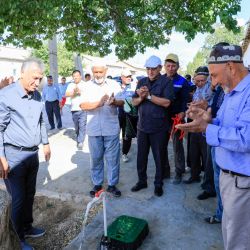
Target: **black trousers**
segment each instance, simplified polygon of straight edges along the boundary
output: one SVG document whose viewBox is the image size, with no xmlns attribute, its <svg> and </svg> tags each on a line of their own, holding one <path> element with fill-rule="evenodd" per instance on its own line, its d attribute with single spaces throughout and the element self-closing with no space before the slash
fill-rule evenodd
<svg viewBox="0 0 250 250">
<path fill-rule="evenodd" d="M 168 135 L 167 131 L 163 131 L 156 133 L 145 133 L 139 130 L 137 132 L 137 144 L 138 148 L 137 153 L 137 169 L 139 182 L 144 183 L 148 182 L 147 181 L 147 171 L 148 157 L 150 148 L 151 148 L 153 155 L 155 163 L 156 169 L 154 185 L 159 187 L 163 185 L 162 179 L 163 167 L 165 160 L 167 143 L 167 139 Z"/>
<path fill-rule="evenodd" d="M 211 150 L 211 146 L 209 145 L 207 145 L 207 156 L 206 163 L 204 171 L 204 176 L 203 180 L 202 187 L 206 192 L 213 194 L 215 194 L 214 177 L 214 173 L 212 161 Z"/>
<path fill-rule="evenodd" d="M 191 177 L 195 179 L 197 179 L 200 175 L 201 171 L 205 169 L 207 157 L 207 145 L 205 135 L 204 137 L 202 133 L 190 133 L 190 141 L 189 156 L 191 171 Z"/>
<path fill-rule="evenodd" d="M 48 118 L 48 119 L 51 129 L 55 129 L 54 116 L 55 115 L 57 123 L 57 128 L 61 128 L 62 126 L 61 116 L 60 111 L 59 102 L 58 100 L 50 102 L 48 101 L 45 102 L 45 107 Z"/>
<path fill-rule="evenodd" d="M 29 230 L 33 222 L 33 206 L 34 198 L 36 190 L 36 181 L 38 169 L 39 167 L 38 150 L 33 152 L 27 151 L 21 151 L 12 147 L 6 146 L 5 149 L 6 158 L 11 169 L 7 179 L 4 180 L 7 190 L 11 196 L 12 200 L 11 207 L 11 220 L 20 240 L 24 240 L 24 230 Z"/>
</svg>

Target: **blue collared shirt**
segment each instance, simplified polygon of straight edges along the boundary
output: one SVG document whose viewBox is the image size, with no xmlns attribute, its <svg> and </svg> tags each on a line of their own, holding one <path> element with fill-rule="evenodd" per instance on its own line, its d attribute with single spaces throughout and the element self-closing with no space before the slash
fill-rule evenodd
<svg viewBox="0 0 250 250">
<path fill-rule="evenodd" d="M 38 146 L 42 142 L 43 144 L 47 144 L 48 140 L 45 123 L 43 117 L 43 105 L 41 101 L 41 94 L 37 91 L 28 96 L 21 84 L 17 80 L 17 82 L 6 87 L 0 91 L 0 157 L 5 156 L 4 149 L 4 143 L 15 145 L 21 147 L 29 147 Z"/>
<path fill-rule="evenodd" d="M 58 84 L 54 84 L 54 83 L 51 85 L 46 84 L 43 89 L 42 93 L 42 97 L 44 101 L 52 102 L 57 100 L 60 101 L 61 101 L 62 97 L 61 92 L 60 92 Z"/>
<path fill-rule="evenodd" d="M 69 84 L 70 83 L 64 83 L 66 84 L 59 83 L 59 86 L 58 84 L 60 92 L 62 97 L 65 97 L 66 90 Z"/>
<path fill-rule="evenodd" d="M 219 110 L 215 119 L 213 119 L 213 124 L 209 124 L 206 130 L 206 135 L 207 143 L 216 147 L 215 154 L 217 164 L 223 169 L 232 171 L 249 176 L 250 176 L 250 74 L 248 74 L 231 92 L 225 95 L 224 100 Z"/>
</svg>

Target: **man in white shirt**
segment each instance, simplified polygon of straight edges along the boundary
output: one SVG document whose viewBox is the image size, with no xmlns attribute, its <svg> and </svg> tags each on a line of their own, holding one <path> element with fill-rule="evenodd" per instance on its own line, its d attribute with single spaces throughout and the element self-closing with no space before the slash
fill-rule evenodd
<svg viewBox="0 0 250 250">
<path fill-rule="evenodd" d="M 82 102 L 80 106 L 82 109 L 87 111 L 87 121 L 86 132 L 88 136 L 89 147 L 91 159 L 91 175 L 94 186 L 89 195 L 94 198 L 96 192 L 102 189 L 104 178 L 104 159 L 107 166 L 108 184 L 107 192 L 112 193 L 115 197 L 119 197 L 121 193 L 116 187 L 119 181 L 120 155 L 120 149 L 119 136 L 120 130 L 118 118 L 118 112 L 117 107 L 124 104 L 124 100 L 118 100 L 114 97 L 121 91 L 120 85 L 116 81 L 106 78 L 107 66 L 102 62 L 95 62 L 92 67 L 93 76 L 93 80 L 87 82 L 81 94 Z"/>
<path fill-rule="evenodd" d="M 87 117 L 86 112 L 81 109 L 80 107 L 81 99 L 80 94 L 81 96 L 81 91 L 86 83 L 82 80 L 81 72 L 78 70 L 74 70 L 72 74 L 73 80 L 68 86 L 66 92 L 65 96 L 70 98 L 71 102 L 71 110 L 73 122 L 74 122 L 75 130 L 77 137 L 77 147 L 80 151 L 82 149 L 84 140 L 85 139 L 86 129 L 86 123 Z"/>
</svg>

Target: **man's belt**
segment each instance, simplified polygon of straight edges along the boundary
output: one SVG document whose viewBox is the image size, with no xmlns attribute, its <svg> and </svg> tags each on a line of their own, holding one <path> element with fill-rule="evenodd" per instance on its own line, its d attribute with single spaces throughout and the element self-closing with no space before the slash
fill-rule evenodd
<svg viewBox="0 0 250 250">
<path fill-rule="evenodd" d="M 230 174 L 234 176 L 246 177 L 250 177 L 250 176 L 249 176 L 242 174 L 234 172 L 229 170 L 221 169 L 224 173 Z"/>
<path fill-rule="evenodd" d="M 3 145 L 6 146 L 14 148 L 19 151 L 34 151 L 38 150 L 38 146 L 28 147 L 24 147 L 18 146 L 11 144 L 7 143 Z"/>
</svg>

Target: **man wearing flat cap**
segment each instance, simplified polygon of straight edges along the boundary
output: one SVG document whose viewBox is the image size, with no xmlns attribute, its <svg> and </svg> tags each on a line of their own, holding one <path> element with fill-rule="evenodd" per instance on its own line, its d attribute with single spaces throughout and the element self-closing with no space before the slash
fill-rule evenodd
<svg viewBox="0 0 250 250">
<path fill-rule="evenodd" d="M 174 90 L 175 98 L 170 107 L 171 111 L 171 118 L 175 118 L 181 120 L 179 121 L 184 122 L 185 112 L 187 108 L 187 104 L 189 96 L 189 85 L 186 79 L 177 73 L 179 66 L 179 59 L 177 55 L 171 53 L 166 56 L 164 67 L 165 67 L 166 74 L 165 76 L 171 79 L 173 84 Z M 172 134 L 175 165 L 175 175 L 174 179 L 173 184 L 179 184 L 182 179 L 182 175 L 185 171 L 185 158 L 184 154 L 183 139 L 179 137 L 181 135 L 179 130 Z M 164 169 L 164 177 L 169 178 L 170 176 L 170 167 L 168 159 L 168 154 L 166 151 L 166 161 Z"/>
<path fill-rule="evenodd" d="M 187 115 L 194 120 L 190 123 L 176 126 L 178 128 L 186 131 L 197 132 L 205 132 L 207 143 L 215 147 L 215 156 L 216 162 L 221 169 L 220 178 L 220 188 L 222 201 L 224 209 L 222 219 L 222 230 L 225 250 L 249 249 L 250 243 L 250 222 L 249 218 L 250 204 L 250 74 L 243 64 L 241 47 L 236 45 L 228 45 L 226 46 L 217 46 L 213 48 L 208 61 L 211 78 L 213 84 L 219 83 L 226 93 L 224 100 L 214 119 L 211 118 L 211 108 L 206 111 L 196 107 L 192 107 L 187 111 Z"/>
<path fill-rule="evenodd" d="M 147 166 L 149 150 L 151 146 L 156 168 L 155 180 L 154 182 L 155 188 L 154 192 L 156 196 L 162 196 L 163 192 L 162 185 L 163 187 L 162 176 L 163 165 L 165 161 L 168 131 L 170 128 L 170 124 L 168 114 L 168 108 L 174 96 L 173 87 L 171 81 L 160 73 L 162 67 L 160 57 L 152 56 L 146 61 L 145 65 L 148 77 L 143 78 L 139 81 L 134 95 L 132 101 L 133 105 L 138 106 L 138 112 L 139 118 L 137 128 L 137 143 L 138 147 L 137 154 L 137 163 L 138 181 L 136 185 L 130 190 L 135 192 L 147 187 Z"/>
</svg>

